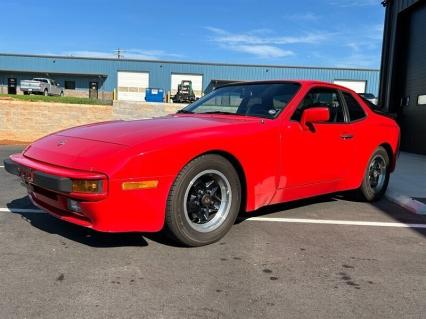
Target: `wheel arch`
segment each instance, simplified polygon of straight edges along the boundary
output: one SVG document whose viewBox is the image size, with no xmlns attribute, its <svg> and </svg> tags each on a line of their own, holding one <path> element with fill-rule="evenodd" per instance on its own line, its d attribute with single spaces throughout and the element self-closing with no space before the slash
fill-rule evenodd
<svg viewBox="0 0 426 319">
<path fill-rule="evenodd" d="M 189 161 L 189 162 L 199 157 L 212 154 L 221 156 L 228 160 L 233 166 L 237 172 L 238 175 L 240 180 L 241 186 L 241 206 L 240 210 L 245 209 L 246 209 L 247 205 L 247 184 L 246 175 L 243 167 L 240 161 L 232 154 L 226 151 L 220 150 L 212 150 L 208 151 L 198 155 Z"/>
<path fill-rule="evenodd" d="M 379 145 L 379 147 L 383 147 L 386 151 L 389 157 L 390 163 L 390 171 L 392 172 L 394 170 L 396 162 L 396 153 L 395 155 L 390 144 L 387 143 L 383 143 Z"/>
<path fill-rule="evenodd" d="M 383 147 L 388 155 L 390 162 L 390 173 L 395 169 L 396 156 L 390 144 L 384 141 L 381 142 L 372 144 L 369 153 L 365 153 L 366 159 L 361 161 L 363 163 L 359 167 L 359 175 L 350 182 L 345 189 L 351 190 L 354 189 L 358 189 L 361 185 L 371 157 L 374 153 L 379 147 Z"/>
</svg>

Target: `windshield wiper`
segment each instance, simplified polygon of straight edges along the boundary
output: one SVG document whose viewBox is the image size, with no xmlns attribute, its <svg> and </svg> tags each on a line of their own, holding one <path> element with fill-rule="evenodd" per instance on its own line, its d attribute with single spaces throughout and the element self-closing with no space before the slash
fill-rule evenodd
<svg viewBox="0 0 426 319">
<path fill-rule="evenodd" d="M 183 109 L 179 110 L 175 113 L 180 114 L 178 113 L 185 114 L 193 114 L 194 112 Z"/>
</svg>

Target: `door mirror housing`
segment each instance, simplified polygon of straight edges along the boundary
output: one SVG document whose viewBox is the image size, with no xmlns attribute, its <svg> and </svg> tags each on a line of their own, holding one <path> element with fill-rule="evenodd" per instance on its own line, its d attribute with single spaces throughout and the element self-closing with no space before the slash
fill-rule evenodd
<svg viewBox="0 0 426 319">
<path fill-rule="evenodd" d="M 328 108 L 323 106 L 317 107 L 314 106 L 303 111 L 303 113 L 301 119 L 301 125 L 306 129 L 310 129 L 311 126 L 312 128 L 312 124 L 319 123 L 323 123 L 329 121 L 330 117 L 330 112 Z"/>
</svg>

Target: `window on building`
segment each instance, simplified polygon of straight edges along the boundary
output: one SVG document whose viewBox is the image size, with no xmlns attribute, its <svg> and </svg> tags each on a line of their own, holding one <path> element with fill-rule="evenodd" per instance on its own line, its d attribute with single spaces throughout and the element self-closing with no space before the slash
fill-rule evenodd
<svg viewBox="0 0 426 319">
<path fill-rule="evenodd" d="M 351 94 L 346 92 L 342 92 L 348 109 L 350 120 L 351 121 L 355 121 L 364 118 L 366 115 L 364 111 L 357 101 L 356 100 Z"/>
<path fill-rule="evenodd" d="M 65 89 L 74 90 L 75 90 L 76 86 L 75 85 L 75 81 L 65 81 Z"/>
<path fill-rule="evenodd" d="M 426 95 L 419 95 L 418 98 L 417 104 L 420 105 L 426 105 Z"/>
</svg>

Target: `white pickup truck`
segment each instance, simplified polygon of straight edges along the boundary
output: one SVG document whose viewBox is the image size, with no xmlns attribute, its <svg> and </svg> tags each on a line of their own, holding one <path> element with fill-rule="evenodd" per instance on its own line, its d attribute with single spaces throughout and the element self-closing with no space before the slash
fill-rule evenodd
<svg viewBox="0 0 426 319">
<path fill-rule="evenodd" d="M 51 95 L 55 95 L 64 96 L 64 88 L 59 85 L 58 83 L 51 79 L 45 78 L 34 78 L 31 80 L 24 80 L 20 82 L 20 89 L 25 95 L 32 94 L 42 94 L 46 96 Z"/>
</svg>

